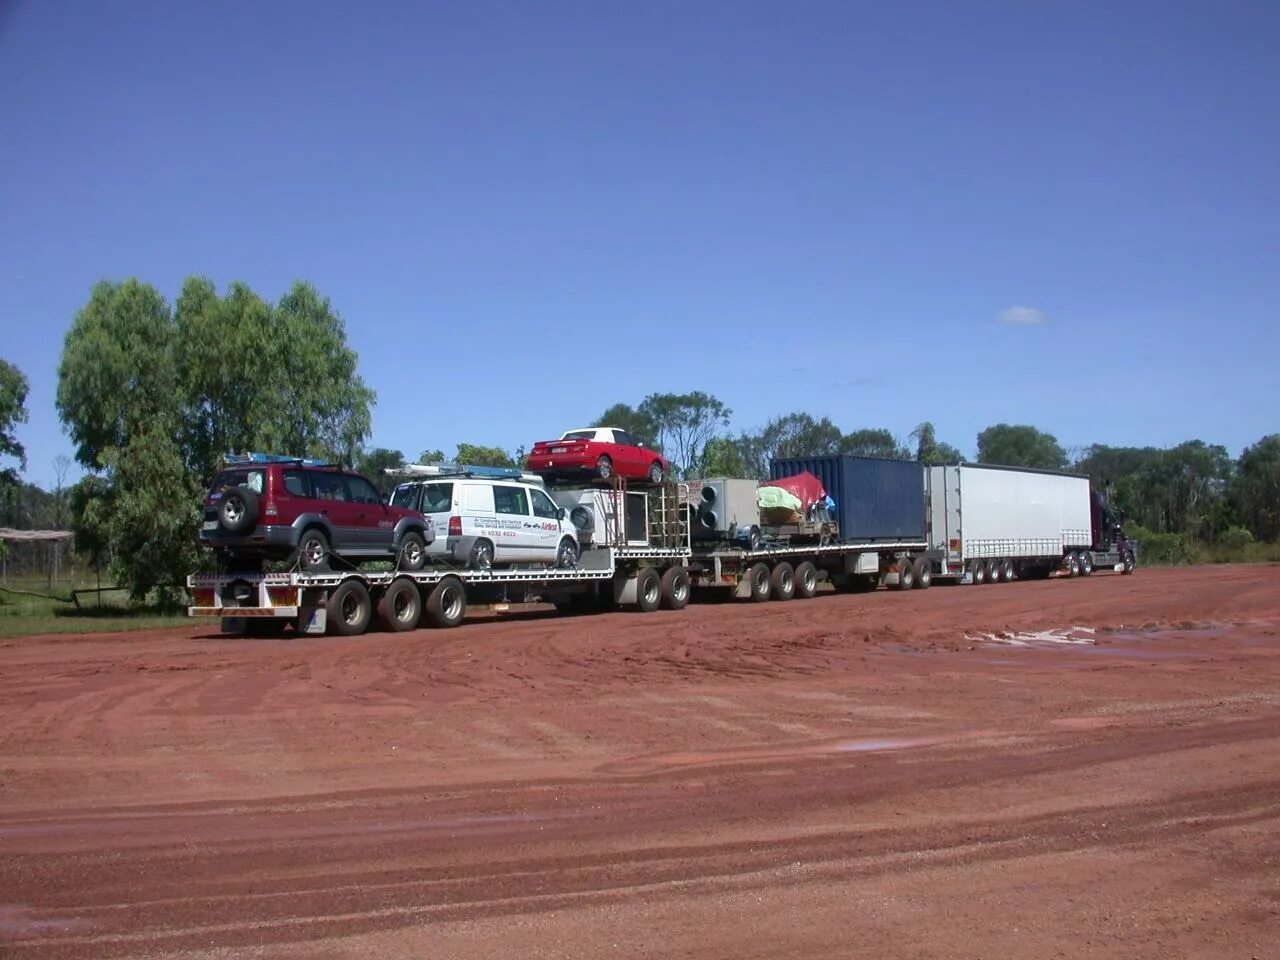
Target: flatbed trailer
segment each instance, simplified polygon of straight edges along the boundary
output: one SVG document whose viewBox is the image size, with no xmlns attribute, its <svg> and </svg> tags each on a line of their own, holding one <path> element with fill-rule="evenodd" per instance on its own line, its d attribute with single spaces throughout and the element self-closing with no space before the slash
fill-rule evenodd
<svg viewBox="0 0 1280 960">
<path fill-rule="evenodd" d="M 567 609 L 586 606 L 585 599 L 606 607 L 631 606 L 644 612 L 660 608 L 679 609 L 689 602 L 688 547 L 607 547 L 584 552 L 578 566 L 568 569 L 539 566 L 486 569 L 431 568 L 420 571 L 255 572 L 190 575 L 186 581 L 193 600 L 188 616 L 220 618 L 225 632 L 269 634 L 291 624 L 298 633 L 359 635 L 376 622 L 391 631 L 412 630 L 424 622 L 437 627 L 455 627 L 462 622 L 469 604 L 518 602 L 534 594 Z"/>
<path fill-rule="evenodd" d="M 823 544 L 763 545 L 755 549 L 726 544 L 708 545 L 700 550 L 696 544 L 689 565 L 693 586 L 707 589 L 729 589 L 737 597 L 754 601 L 804 599 L 813 596 L 822 580 L 828 581 L 838 592 L 863 592 L 883 584 L 900 587 L 929 586 L 928 576 L 918 584 L 909 575 L 900 576 L 918 558 L 929 557 L 937 561 L 937 551 L 930 551 L 923 539 Z"/>
</svg>

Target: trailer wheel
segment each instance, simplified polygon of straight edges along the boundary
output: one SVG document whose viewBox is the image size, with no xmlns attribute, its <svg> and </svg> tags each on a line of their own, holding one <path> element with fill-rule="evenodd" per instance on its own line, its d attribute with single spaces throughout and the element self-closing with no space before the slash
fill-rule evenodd
<svg viewBox="0 0 1280 960">
<path fill-rule="evenodd" d="M 1015 578 L 1015 568 L 1013 560 L 1006 558 L 1001 562 L 1001 574 L 1004 582 L 1012 582 Z"/>
<path fill-rule="evenodd" d="M 691 588 L 691 579 L 687 569 L 681 566 L 674 566 L 669 568 L 662 574 L 660 584 L 661 589 L 662 607 L 671 610 L 679 610 L 684 608 L 689 604 Z"/>
<path fill-rule="evenodd" d="M 1070 552 L 1065 559 L 1068 576 L 1072 578 L 1079 576 L 1080 571 L 1079 556 L 1074 552 Z"/>
<path fill-rule="evenodd" d="M 987 568 L 986 583 L 995 584 L 1002 581 L 1002 562 L 998 559 L 994 559 L 987 562 Z"/>
<path fill-rule="evenodd" d="M 915 580 L 912 562 L 906 558 L 901 558 L 897 561 L 898 571 L 898 578 L 897 589 L 903 591 L 911 590 L 915 585 Z"/>
<path fill-rule="evenodd" d="M 440 628 L 452 628 L 461 624 L 466 614 L 467 601 L 464 586 L 458 578 L 450 576 L 443 579 L 432 588 L 428 596 L 426 607 L 426 613 L 433 626 Z"/>
<path fill-rule="evenodd" d="M 326 605 L 327 620 L 333 632 L 341 636 L 354 636 L 362 634 L 367 630 L 372 616 L 372 604 L 369 592 L 363 583 L 357 579 L 349 578 L 341 583 L 330 595 Z"/>
<path fill-rule="evenodd" d="M 818 582 L 817 569 L 811 561 L 804 561 L 795 568 L 795 591 L 797 598 L 808 599 L 816 595 L 818 588 Z"/>
<path fill-rule="evenodd" d="M 651 567 L 645 567 L 638 571 L 636 586 L 636 604 L 640 612 L 653 612 L 660 607 L 662 595 L 661 580 L 657 571 Z"/>
<path fill-rule="evenodd" d="M 1086 577 L 1091 575 L 1094 569 L 1092 557 L 1090 551 L 1081 551 L 1079 555 L 1080 569 L 1080 575 Z"/>
<path fill-rule="evenodd" d="M 392 581 L 378 601 L 377 606 L 378 620 L 383 629 L 393 632 L 404 632 L 414 629 L 418 626 L 422 610 L 422 601 L 421 594 L 416 584 L 407 579 L 401 578 Z"/>
<path fill-rule="evenodd" d="M 923 558 L 917 558 L 912 565 L 916 589 L 927 589 L 931 586 L 932 580 L 932 567 L 929 561 Z"/>
<path fill-rule="evenodd" d="M 795 593 L 795 578 L 794 569 L 790 563 L 784 561 L 777 564 L 772 570 L 770 582 L 772 600 L 784 601 L 792 599 Z"/>
<path fill-rule="evenodd" d="M 1122 563 L 1122 575 L 1129 575 L 1134 572 L 1136 565 L 1134 554 L 1130 551 L 1126 551 L 1123 556 Z"/>
<path fill-rule="evenodd" d="M 769 566 L 763 563 L 757 563 L 748 570 L 748 577 L 750 589 L 750 597 L 753 602 L 763 602 L 769 599 L 771 591 L 771 572 Z"/>
</svg>

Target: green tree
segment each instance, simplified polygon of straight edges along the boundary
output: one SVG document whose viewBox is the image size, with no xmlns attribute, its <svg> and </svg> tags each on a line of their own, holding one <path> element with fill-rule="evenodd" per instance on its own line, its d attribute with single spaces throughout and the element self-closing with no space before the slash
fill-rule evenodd
<svg viewBox="0 0 1280 960">
<path fill-rule="evenodd" d="M 902 446 L 888 429 L 863 428 L 847 434 L 841 439 L 839 452 L 844 454 L 891 459 L 912 459 L 911 453 Z"/>
<path fill-rule="evenodd" d="M 385 469 L 394 469 L 404 466 L 405 460 L 402 451 L 378 447 L 363 452 L 357 456 L 354 466 L 356 470 L 370 479 L 385 500 L 395 488 L 399 480 L 386 474 Z"/>
<path fill-rule="evenodd" d="M 731 410 L 718 399 L 704 392 L 696 391 L 684 394 L 649 394 L 637 409 L 643 422 L 652 423 L 655 429 L 653 439 L 656 445 L 687 478 L 703 475 L 705 467 L 705 450 L 707 445 L 729 422 Z"/>
<path fill-rule="evenodd" d="M 937 441 L 934 426 L 930 421 L 924 421 L 909 436 L 917 441 L 915 460 L 925 464 L 951 464 L 964 462 L 964 458 L 960 451 L 952 445 Z"/>
<path fill-rule="evenodd" d="M 97 284 L 67 335 L 59 371 L 57 406 L 83 466 L 102 477 L 105 487 L 83 503 L 77 519 L 107 538 L 114 573 L 136 598 L 177 583 L 191 566 L 200 487 L 214 473 L 218 457 L 231 450 L 267 450 L 353 462 L 368 431 L 373 394 L 356 373 L 356 355 L 347 347 L 342 320 L 310 285 L 299 283 L 273 308 L 243 284 L 234 284 L 222 298 L 207 279 L 191 278 L 184 285 L 175 313 L 154 288 L 135 279 Z M 150 516 L 167 503 L 165 518 Z"/>
<path fill-rule="evenodd" d="M 1027 425 L 1013 425 L 1002 423 L 987 428 L 977 436 L 977 462 L 987 464 L 1058 470 L 1066 468 L 1068 462 L 1066 452 L 1054 436 Z"/>
<path fill-rule="evenodd" d="M 328 302 L 306 283 L 296 283 L 274 308 L 241 282 L 232 284 L 225 297 L 219 297 L 211 281 L 200 276 L 187 279 L 176 305 L 173 338 L 178 379 L 183 397 L 184 448 L 192 468 L 202 475 L 212 475 L 218 458 L 228 451 L 263 450 L 355 462 L 371 424 L 370 408 L 376 396 L 357 373 L 357 356 L 346 344 L 344 324 Z"/>
<path fill-rule="evenodd" d="M 25 470 L 27 464 L 25 446 L 16 439 L 16 426 L 27 421 L 28 415 L 26 404 L 29 388 L 27 379 L 18 368 L 0 358 L 0 457 L 6 457 L 17 461 L 19 470 Z M 17 471 L 8 466 L 0 470 L 0 488 L 17 482 Z"/>
<path fill-rule="evenodd" d="M 415 462 L 423 465 L 440 463 L 446 460 L 445 454 L 439 449 L 428 449 L 421 452 Z"/>
<path fill-rule="evenodd" d="M 455 460 L 458 463 L 476 466 L 499 467 L 511 468 L 517 466 L 516 460 L 505 450 L 501 448 L 464 443 L 459 443 Z"/>
<path fill-rule="evenodd" d="M 638 409 L 624 403 L 616 403 L 608 408 L 591 425 L 595 427 L 611 427 L 621 429 L 631 435 L 639 444 L 662 452 L 659 439 L 659 426 L 653 418 L 652 411 L 644 409 L 644 404 Z"/>
<path fill-rule="evenodd" d="M 1232 497 L 1239 515 L 1255 538 L 1272 542 L 1280 540 L 1280 434 L 1270 434 L 1245 449 L 1239 458 L 1237 471 L 1232 487 Z"/>
<path fill-rule="evenodd" d="M 717 477 L 748 478 L 763 476 L 744 458 L 744 445 L 742 440 L 724 436 L 712 438 L 707 444 L 704 451 L 704 469 L 706 478 Z"/>
</svg>

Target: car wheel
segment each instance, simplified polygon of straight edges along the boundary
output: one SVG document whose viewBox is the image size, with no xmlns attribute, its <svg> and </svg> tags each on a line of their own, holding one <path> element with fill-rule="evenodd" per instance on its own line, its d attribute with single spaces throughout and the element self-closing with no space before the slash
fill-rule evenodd
<svg viewBox="0 0 1280 960">
<path fill-rule="evenodd" d="M 357 579 L 351 578 L 341 583 L 330 595 L 326 609 L 328 625 L 333 632 L 342 636 L 355 636 L 364 633 L 368 626 L 372 615 L 372 607 L 370 595 L 364 584 Z"/>
<path fill-rule="evenodd" d="M 316 528 L 310 528 L 303 533 L 299 541 L 297 553 L 297 564 L 305 572 L 315 572 L 328 569 L 329 565 L 330 547 L 328 540 L 324 533 Z"/>
<path fill-rule="evenodd" d="M 613 464 L 611 458 L 606 455 L 599 458 L 596 465 L 596 473 L 599 478 L 607 480 L 613 478 Z"/>
<path fill-rule="evenodd" d="M 494 548 L 492 543 L 487 540 L 481 539 L 476 541 L 472 548 L 469 560 L 469 568 L 479 570 L 491 570 L 494 562 Z"/>
<path fill-rule="evenodd" d="M 650 467 L 648 475 L 648 479 L 651 484 L 657 485 L 662 483 L 664 478 L 664 471 L 661 463 L 655 462 Z"/>
<path fill-rule="evenodd" d="M 565 537 L 560 542 L 556 558 L 556 568 L 561 569 L 572 569 L 577 566 L 579 557 L 579 550 L 576 542 L 571 538 Z"/>
<path fill-rule="evenodd" d="M 401 539 L 398 562 L 401 569 L 412 571 L 421 571 L 426 564 L 427 554 L 426 556 L 425 542 L 421 534 L 414 532 L 408 532 Z"/>
<path fill-rule="evenodd" d="M 232 534 L 243 534 L 253 529 L 257 522 L 259 510 L 259 497 L 250 487 L 238 486 L 226 491 L 218 508 L 218 520 L 223 529 Z"/>
</svg>

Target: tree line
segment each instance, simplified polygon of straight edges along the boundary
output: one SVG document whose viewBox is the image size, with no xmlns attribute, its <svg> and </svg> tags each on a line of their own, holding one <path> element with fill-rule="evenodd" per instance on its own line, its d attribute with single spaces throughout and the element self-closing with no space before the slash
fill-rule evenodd
<svg viewBox="0 0 1280 960">
<path fill-rule="evenodd" d="M 210 279 L 189 277 L 172 305 L 152 286 L 135 279 L 97 284 L 67 333 L 58 373 L 57 409 L 86 476 L 67 488 L 62 482 L 70 463 L 59 464 L 56 490 L 45 491 L 19 480 L 27 460 L 15 428 L 26 420 L 27 379 L 12 365 L 0 359 L 0 526 L 72 528 L 81 554 L 103 562 L 136 599 L 177 599 L 183 576 L 202 562 L 194 540 L 205 487 L 226 451 L 264 449 L 325 458 L 357 467 L 388 492 L 392 483 L 382 470 L 406 463 L 404 451 L 367 447 L 376 395 L 357 373 L 357 354 L 349 347 L 343 322 L 328 300 L 307 283 L 297 283 L 274 304 L 238 282 L 220 294 Z M 1111 497 L 1141 538 L 1234 543 L 1280 540 L 1280 433 L 1264 437 L 1233 459 L 1224 446 L 1194 440 L 1167 448 L 1093 445 L 1069 454 L 1054 436 L 1032 426 L 1000 423 L 977 435 L 975 462 L 1088 473 Z M 770 458 L 849 454 L 940 463 L 964 461 L 962 450 L 938 438 L 933 423 L 922 422 L 904 439 L 879 426 L 845 427 L 802 411 L 780 414 L 755 429 L 733 431 L 731 408 L 707 392 L 652 393 L 634 405 L 620 401 L 601 411 L 594 424 L 620 427 L 668 456 L 682 476 L 765 477 Z M 454 461 L 497 466 L 520 466 L 525 452 L 461 442 L 448 449 L 422 449 L 413 462 Z"/>
</svg>

